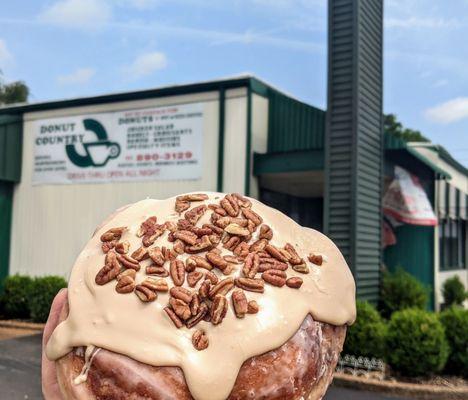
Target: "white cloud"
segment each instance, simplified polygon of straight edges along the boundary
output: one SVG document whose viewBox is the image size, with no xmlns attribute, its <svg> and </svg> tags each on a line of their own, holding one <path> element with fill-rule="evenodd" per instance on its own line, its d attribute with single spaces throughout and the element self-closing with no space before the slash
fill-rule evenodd
<svg viewBox="0 0 468 400">
<path fill-rule="evenodd" d="M 57 77 L 57 82 L 62 85 L 69 85 L 84 84 L 90 81 L 95 74 L 95 70 L 92 68 L 79 68 L 69 74 L 61 75 Z"/>
<path fill-rule="evenodd" d="M 6 42 L 2 39 L 0 39 L 0 67 L 3 67 L 13 61 L 13 57 L 8 48 Z"/>
<path fill-rule="evenodd" d="M 410 17 L 408 18 L 390 18 L 384 19 L 384 24 L 386 28 L 411 29 L 427 28 L 431 29 L 440 28 L 456 28 L 461 26 L 460 22 L 455 19 L 429 18 Z"/>
<path fill-rule="evenodd" d="M 167 65 L 167 58 L 165 54 L 161 52 L 152 52 L 150 53 L 146 53 L 138 56 L 130 66 L 126 68 L 126 73 L 130 75 L 130 78 L 137 78 L 149 75 L 153 73 L 158 70 L 164 69 Z"/>
<path fill-rule="evenodd" d="M 425 117 L 432 121 L 443 124 L 447 124 L 468 118 L 468 97 L 459 97 L 440 104 L 434 107 L 430 108 L 425 111 Z"/>
<path fill-rule="evenodd" d="M 52 24 L 57 26 L 91 30 L 99 29 L 106 25 L 110 20 L 112 15 L 112 10 L 109 4 L 103 0 L 61 0 L 56 2 L 46 9 L 39 15 L 39 19 L 43 22 Z"/>
</svg>

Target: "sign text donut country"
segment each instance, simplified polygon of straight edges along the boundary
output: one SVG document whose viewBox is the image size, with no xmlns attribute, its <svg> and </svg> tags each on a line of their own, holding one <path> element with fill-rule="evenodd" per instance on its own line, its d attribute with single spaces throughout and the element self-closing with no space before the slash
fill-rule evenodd
<svg viewBox="0 0 468 400">
<path fill-rule="evenodd" d="M 202 103 L 188 104 L 92 114 L 86 114 L 38 120 L 33 121 L 34 158 L 32 184 L 59 184 L 92 183 L 119 181 L 175 180 L 182 179 L 200 179 L 202 172 L 202 158 L 204 107 Z"/>
</svg>

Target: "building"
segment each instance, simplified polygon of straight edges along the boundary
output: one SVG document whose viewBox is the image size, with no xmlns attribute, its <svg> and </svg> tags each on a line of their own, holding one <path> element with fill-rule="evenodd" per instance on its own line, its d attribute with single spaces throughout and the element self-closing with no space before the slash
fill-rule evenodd
<svg viewBox="0 0 468 400">
<path fill-rule="evenodd" d="M 55 274 L 67 276 L 74 260 L 101 219 L 119 207 L 146 197 L 165 198 L 183 192 L 202 190 L 245 193 L 279 209 L 302 224 L 319 229 L 323 228 L 325 186 L 325 137 L 326 115 L 324 111 L 304 103 L 251 76 L 141 91 L 5 107 L 0 110 L 0 246 L 3 256 L 0 260 L 0 277 L 17 273 L 36 275 Z M 382 159 L 387 182 L 392 182 L 396 165 L 417 177 L 440 223 L 436 226 L 401 225 L 393 231 L 396 243 L 382 251 L 384 263 L 391 270 L 401 265 L 433 289 L 433 305 L 440 304 L 439 286 L 447 276 L 457 274 L 467 283 L 466 246 L 466 226 L 468 183 L 468 171 L 440 147 L 430 144 L 409 144 L 385 135 L 385 153 Z M 375 218 L 380 219 L 380 210 L 374 210 Z"/>
</svg>

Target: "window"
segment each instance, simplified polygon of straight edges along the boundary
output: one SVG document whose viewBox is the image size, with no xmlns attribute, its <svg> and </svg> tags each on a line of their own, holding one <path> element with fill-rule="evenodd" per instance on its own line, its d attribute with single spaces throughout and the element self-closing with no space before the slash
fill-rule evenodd
<svg viewBox="0 0 468 400">
<path fill-rule="evenodd" d="M 440 222 L 439 233 L 440 265 L 440 269 L 444 270 L 451 269 L 458 269 L 466 267 L 466 253 L 467 239 L 466 235 L 467 231 L 466 221 L 459 219 L 445 219 Z"/>
</svg>

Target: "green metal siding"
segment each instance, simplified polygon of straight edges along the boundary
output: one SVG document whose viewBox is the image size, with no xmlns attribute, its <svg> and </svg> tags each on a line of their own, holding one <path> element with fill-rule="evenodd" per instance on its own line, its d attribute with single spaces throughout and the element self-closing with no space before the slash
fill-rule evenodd
<svg viewBox="0 0 468 400">
<path fill-rule="evenodd" d="M 325 112 L 321 110 L 286 96 L 279 92 L 270 90 L 268 94 L 269 102 L 268 145 L 268 152 L 277 152 L 298 151 L 318 149 L 323 149 L 324 143 L 325 119 Z"/>
<path fill-rule="evenodd" d="M 13 184 L 14 183 L 0 181 L 0 255 L 1 253 L 0 262 L 0 290 L 4 278 L 8 275 L 9 267 L 10 236 L 11 226 Z"/>
<path fill-rule="evenodd" d="M 325 229 L 341 250 L 348 261 L 356 279 L 357 293 L 360 298 L 377 301 L 379 291 L 379 273 L 381 261 L 380 239 L 381 233 L 381 198 L 383 146 L 382 129 L 382 37 L 383 5 L 381 0 L 329 0 L 329 58 L 328 103 L 325 165 L 326 173 Z"/>
<path fill-rule="evenodd" d="M 0 115 L 0 181 L 20 182 L 21 174 L 22 152 L 22 118 L 17 116 Z"/>
</svg>

